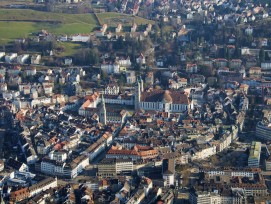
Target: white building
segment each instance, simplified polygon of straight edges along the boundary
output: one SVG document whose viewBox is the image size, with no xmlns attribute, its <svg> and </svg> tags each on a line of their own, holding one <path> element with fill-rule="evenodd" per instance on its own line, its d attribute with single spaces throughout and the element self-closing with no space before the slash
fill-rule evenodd
<svg viewBox="0 0 271 204">
<path fill-rule="evenodd" d="M 262 70 L 270 70 L 271 68 L 271 61 L 267 62 L 262 62 L 261 65 Z"/>
<path fill-rule="evenodd" d="M 31 58 L 31 64 L 40 64 L 41 56 L 42 55 L 37 54 L 36 55 L 32 55 Z"/>
<path fill-rule="evenodd" d="M 0 92 L 2 93 L 7 91 L 7 84 L 5 83 L 0 83 Z"/>
<path fill-rule="evenodd" d="M 25 71 L 25 72 L 27 76 L 31 76 L 36 75 L 36 68 L 34 67 L 30 68 L 27 68 Z"/>
<path fill-rule="evenodd" d="M 115 30 L 116 34 L 117 33 L 121 32 L 122 28 L 122 24 L 118 24 L 118 25 Z"/>
<path fill-rule="evenodd" d="M 108 85 L 107 85 L 105 89 L 104 94 L 113 95 L 118 95 L 119 93 L 119 86 L 116 84 L 110 84 Z"/>
<path fill-rule="evenodd" d="M 41 192 L 52 188 L 56 188 L 57 186 L 57 177 L 56 179 L 52 178 L 47 178 L 45 179 L 40 182 L 33 185 L 29 187 L 30 194 L 30 198 L 31 197 Z"/>
<path fill-rule="evenodd" d="M 51 104 L 51 98 L 47 97 L 40 97 L 33 99 L 31 102 L 31 107 L 33 107 L 39 105 L 46 105 Z"/>
<path fill-rule="evenodd" d="M 20 95 L 20 92 L 18 91 L 6 91 L 2 93 L 2 97 L 6 100 L 10 100 L 16 98 Z"/>
<path fill-rule="evenodd" d="M 117 58 L 117 60 L 120 66 L 123 67 L 130 67 L 131 65 L 130 57 L 125 58 L 127 59 L 123 58 Z"/>
<path fill-rule="evenodd" d="M 141 53 L 140 55 L 136 60 L 137 63 L 140 64 L 144 65 L 146 62 L 146 60 L 145 56 Z"/>
<path fill-rule="evenodd" d="M 5 62 L 7 63 L 11 63 L 16 60 L 17 56 L 17 53 L 12 53 L 5 55 Z"/>
<path fill-rule="evenodd" d="M 96 31 L 96 37 L 101 37 L 105 36 L 105 34 L 107 30 L 108 27 L 107 24 L 104 24 L 99 31 Z"/>
<path fill-rule="evenodd" d="M 90 41 L 90 35 L 88 34 L 78 34 L 76 35 L 72 35 L 71 37 L 71 41 L 74 42 L 86 42 Z"/>
<path fill-rule="evenodd" d="M 248 159 L 248 166 L 251 167 L 257 167 L 258 169 L 260 162 L 261 146 L 261 142 L 257 142 L 253 141 L 250 149 L 250 153 Z"/>
<path fill-rule="evenodd" d="M 3 52 L 0 52 L 0 59 L 2 59 L 5 55 L 7 53 Z"/>
<path fill-rule="evenodd" d="M 29 54 L 22 54 L 24 55 L 19 55 L 17 58 L 17 63 L 21 64 L 25 64 L 29 58 Z"/>
<path fill-rule="evenodd" d="M 163 179 L 165 183 L 165 186 L 170 187 L 171 185 L 175 185 L 175 159 L 164 159 L 162 163 L 162 171 Z"/>
<path fill-rule="evenodd" d="M 133 165 L 133 161 L 130 159 L 116 159 L 116 173 L 118 174 L 128 172 L 132 172 L 134 169 Z"/>
<path fill-rule="evenodd" d="M 66 35 L 61 36 L 59 37 L 59 41 L 63 42 L 67 42 L 68 40 L 68 36 Z"/>
<path fill-rule="evenodd" d="M 126 80 L 127 84 L 134 84 L 136 81 L 136 76 L 134 71 L 127 71 L 126 74 Z"/>
<path fill-rule="evenodd" d="M 63 155 L 53 155 L 55 156 L 50 155 L 52 159 L 44 159 L 41 163 L 41 172 L 49 175 L 53 175 L 68 178 L 74 178 L 78 176 L 89 164 L 89 159 L 86 155 L 82 155 L 76 158 L 68 163 L 65 163 L 64 160 L 66 160 L 65 155 L 66 154 L 61 154 Z"/>
<path fill-rule="evenodd" d="M 201 145 L 205 147 L 201 147 L 203 148 L 201 149 L 194 154 L 196 155 L 193 155 L 192 159 L 204 159 L 216 154 L 216 147 L 215 145 L 205 144 L 207 145 Z"/>
<path fill-rule="evenodd" d="M 65 58 L 64 60 L 64 64 L 68 66 L 72 65 L 72 58 Z"/>
<path fill-rule="evenodd" d="M 101 70 L 108 74 L 112 74 L 113 73 L 117 74 L 120 73 L 120 67 L 118 62 L 116 60 L 116 62 L 112 64 L 110 63 L 102 63 L 101 66 Z"/>
<path fill-rule="evenodd" d="M 134 32 L 136 32 L 137 28 L 137 24 L 135 22 L 131 28 L 131 33 Z"/>
</svg>

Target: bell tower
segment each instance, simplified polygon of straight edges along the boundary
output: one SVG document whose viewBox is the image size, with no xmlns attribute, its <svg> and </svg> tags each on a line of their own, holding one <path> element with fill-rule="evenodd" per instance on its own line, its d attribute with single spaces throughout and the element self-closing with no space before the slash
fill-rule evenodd
<svg viewBox="0 0 271 204">
<path fill-rule="evenodd" d="M 103 94 L 102 95 L 101 105 L 100 112 L 100 122 L 104 124 L 105 126 L 107 122 L 106 110 L 105 103 L 105 102 Z"/>
<path fill-rule="evenodd" d="M 141 91 L 142 87 L 141 82 L 142 84 L 141 78 L 140 80 L 138 77 L 137 82 L 135 89 L 135 100 L 134 102 L 135 106 L 135 110 L 141 109 L 140 108 Z"/>
</svg>

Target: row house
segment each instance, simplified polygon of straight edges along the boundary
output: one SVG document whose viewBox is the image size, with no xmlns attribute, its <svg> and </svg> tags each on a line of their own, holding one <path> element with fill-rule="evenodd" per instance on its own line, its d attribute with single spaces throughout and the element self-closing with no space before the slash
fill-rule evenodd
<svg viewBox="0 0 271 204">
<path fill-rule="evenodd" d="M 119 91 L 119 86 L 116 84 L 108 84 L 105 89 L 104 92 L 105 95 L 118 95 L 120 90 Z"/>
<path fill-rule="evenodd" d="M 188 63 L 186 66 L 186 72 L 189 73 L 197 73 L 198 72 L 198 68 L 196 64 L 192 64 Z"/>
<path fill-rule="evenodd" d="M 98 156 L 101 152 L 105 151 L 106 148 L 112 144 L 113 137 L 112 134 L 108 133 L 105 133 L 104 135 L 93 144 L 88 147 L 83 153 L 83 154 L 88 156 L 90 161 L 91 161 Z"/>
<path fill-rule="evenodd" d="M 129 105 L 134 105 L 134 100 L 132 95 L 122 94 L 112 95 L 114 94 L 106 95 L 106 94 L 104 95 L 105 103 L 112 104 Z"/>
<path fill-rule="evenodd" d="M 120 65 L 117 61 L 115 62 L 112 64 L 113 63 L 103 62 L 101 65 L 101 70 L 106 73 L 109 74 L 113 74 L 111 73 L 118 74 L 120 71 Z"/>
<path fill-rule="evenodd" d="M 66 162 L 48 159 L 43 159 L 41 163 L 41 172 L 49 175 L 53 175 L 61 177 L 70 178 L 72 179 L 73 178 L 77 177 L 89 164 L 89 159 L 87 156 L 83 155 L 82 155 L 67 163 Z"/>
</svg>

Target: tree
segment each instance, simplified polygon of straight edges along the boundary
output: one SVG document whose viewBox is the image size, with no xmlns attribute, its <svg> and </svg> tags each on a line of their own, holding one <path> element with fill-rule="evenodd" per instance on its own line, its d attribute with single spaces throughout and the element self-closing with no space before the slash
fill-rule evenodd
<svg viewBox="0 0 271 204">
<path fill-rule="evenodd" d="M 61 84 L 57 83 L 55 83 L 54 86 L 54 91 L 53 92 L 57 94 L 61 94 L 62 90 L 62 88 Z"/>
<path fill-rule="evenodd" d="M 163 16 L 160 16 L 159 23 L 160 32 L 160 36 L 163 40 L 164 34 L 164 25 Z"/>
<path fill-rule="evenodd" d="M 119 79 L 118 82 L 119 86 L 121 86 L 121 87 L 126 83 L 126 79 L 124 75 L 122 74 L 121 74 Z"/>
<path fill-rule="evenodd" d="M 209 77 L 214 75 L 214 71 L 213 67 L 205 65 L 199 65 L 200 70 L 200 74 L 204 75 L 205 77 Z"/>
<path fill-rule="evenodd" d="M 107 79 L 108 78 L 108 74 L 104 71 L 101 71 L 101 78 L 103 81 Z"/>
<path fill-rule="evenodd" d="M 265 53 L 263 48 L 261 48 L 259 54 L 259 58 L 260 62 L 263 62 L 265 58 Z"/>
<path fill-rule="evenodd" d="M 78 51 L 75 55 L 75 63 L 79 65 L 83 65 L 96 64 L 99 62 L 99 53 L 97 49 L 97 48 L 92 49 L 86 48 L 84 49 L 82 49 Z"/>
<path fill-rule="evenodd" d="M 118 50 L 126 48 L 125 47 L 125 45 L 123 36 L 121 36 L 117 39 L 118 40 L 114 42 L 113 47 L 113 48 Z"/>
<path fill-rule="evenodd" d="M 270 61 L 270 57 L 268 53 L 269 52 L 265 52 L 265 61 Z"/>
<path fill-rule="evenodd" d="M 13 49 L 15 51 L 13 52 L 20 53 L 22 52 L 22 46 L 20 42 L 16 42 L 15 41 Z"/>
<path fill-rule="evenodd" d="M 136 71 L 140 71 L 141 67 L 141 64 L 137 63 L 136 62 L 134 68 Z"/>
</svg>

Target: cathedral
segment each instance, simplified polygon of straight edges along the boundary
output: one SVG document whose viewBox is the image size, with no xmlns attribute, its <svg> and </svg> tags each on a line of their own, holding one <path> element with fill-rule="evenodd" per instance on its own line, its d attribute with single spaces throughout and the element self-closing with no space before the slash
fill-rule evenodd
<svg viewBox="0 0 271 204">
<path fill-rule="evenodd" d="M 189 100 L 187 95 L 180 91 L 170 90 L 158 90 L 144 91 L 143 81 L 142 79 L 138 79 L 135 92 L 135 110 L 154 110 L 169 113 L 180 113 L 189 109 Z"/>
</svg>

